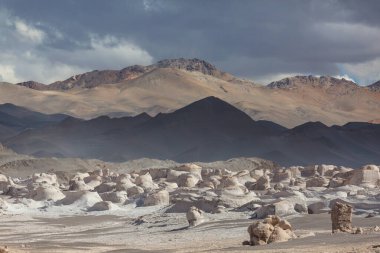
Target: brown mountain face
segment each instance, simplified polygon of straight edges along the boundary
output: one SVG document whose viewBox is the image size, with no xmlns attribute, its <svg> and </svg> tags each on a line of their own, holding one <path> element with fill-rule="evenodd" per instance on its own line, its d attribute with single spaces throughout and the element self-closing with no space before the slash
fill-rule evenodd
<svg viewBox="0 0 380 253">
<path fill-rule="evenodd" d="M 49 114 L 62 113 L 76 117 L 87 119 L 103 115 L 132 116 L 145 112 L 153 116 L 161 112 L 171 112 L 193 102 L 209 96 L 215 96 L 235 106 L 249 115 L 255 120 L 269 120 L 287 127 L 293 127 L 309 121 L 320 121 L 327 125 L 342 125 L 351 121 L 366 122 L 380 118 L 380 93 L 371 88 L 359 86 L 351 81 L 329 77 L 299 76 L 287 78 L 270 84 L 266 86 L 258 86 L 249 81 L 245 81 L 219 70 L 207 62 L 197 59 L 177 59 L 173 60 L 164 60 L 149 66 L 132 66 L 119 71 L 94 71 L 75 76 L 61 82 L 57 82 L 47 86 L 46 90 L 41 90 L 40 85 L 16 85 L 4 83 L 0 85 L 0 103 L 11 103 L 44 113 Z"/>
<path fill-rule="evenodd" d="M 159 68 L 168 68 L 179 69 L 192 72 L 196 71 L 206 75 L 209 75 L 230 82 L 240 83 L 249 82 L 235 77 L 225 72 L 220 71 L 214 66 L 206 61 L 194 58 L 195 59 L 187 59 L 182 58 L 178 59 L 169 59 L 160 61 L 155 64 L 147 66 L 135 65 L 127 67 L 121 70 L 103 70 L 101 71 L 97 70 L 73 76 L 63 81 L 58 81 L 48 85 L 46 85 L 32 81 L 25 82 L 16 84 L 33 89 L 40 90 L 67 90 L 75 88 L 92 88 L 107 84 L 113 84 L 134 79 L 146 73 Z"/>
<path fill-rule="evenodd" d="M 47 89 L 47 85 L 37 82 L 33 81 L 25 81 L 27 82 L 17 83 L 17 85 L 18 85 L 26 87 L 31 89 L 38 90 L 45 90 Z"/>
<path fill-rule="evenodd" d="M 267 85 L 268 88 L 275 89 L 297 89 L 306 87 L 310 87 L 326 89 L 336 89 L 353 90 L 359 88 L 357 84 L 351 81 L 344 79 L 340 79 L 328 76 L 323 76 L 319 77 L 308 75 L 310 76 L 297 76 L 285 78 L 278 81 L 273 82 Z"/>
</svg>

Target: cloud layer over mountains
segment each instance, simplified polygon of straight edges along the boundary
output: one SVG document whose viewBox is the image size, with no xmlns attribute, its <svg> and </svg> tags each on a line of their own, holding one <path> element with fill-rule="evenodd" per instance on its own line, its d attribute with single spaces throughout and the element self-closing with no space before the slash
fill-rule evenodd
<svg viewBox="0 0 380 253">
<path fill-rule="evenodd" d="M 300 74 L 347 76 L 362 84 L 369 84 L 380 79 L 379 69 L 380 65 L 380 24 L 379 20 L 380 2 L 375 0 L 359 1 L 341 1 L 337 0 L 323 1 L 241 1 L 237 2 L 225 1 L 166 1 L 154 0 L 134 1 L 116 0 L 111 2 L 95 0 L 53 2 L 48 0 L 25 1 L 15 0 L 0 0 L 0 31 L 3 36 L 0 40 L 0 80 L 12 82 L 32 80 L 48 83 L 78 73 L 95 69 L 119 69 L 132 64 L 148 64 L 160 59 L 182 57 L 191 58 L 196 57 L 205 59 L 214 63 L 220 68 L 241 77 L 246 77 L 264 83 L 279 79 L 285 75 Z"/>
</svg>

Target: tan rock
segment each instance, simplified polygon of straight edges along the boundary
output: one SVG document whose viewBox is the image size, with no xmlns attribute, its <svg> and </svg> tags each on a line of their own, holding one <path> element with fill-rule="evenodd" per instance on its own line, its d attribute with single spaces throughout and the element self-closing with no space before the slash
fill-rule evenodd
<svg viewBox="0 0 380 253">
<path fill-rule="evenodd" d="M 344 203 L 336 202 L 333 206 L 331 212 L 332 227 L 332 231 L 333 233 L 340 232 L 352 232 L 352 206 Z"/>
<path fill-rule="evenodd" d="M 149 195 L 145 198 L 144 202 L 144 206 L 163 205 L 169 205 L 169 195 L 168 191 L 164 190 L 163 190 L 155 192 L 147 194 Z"/>
<path fill-rule="evenodd" d="M 274 228 L 271 224 L 267 223 L 260 222 L 256 222 L 248 227 L 248 232 L 250 236 L 250 239 L 251 245 L 263 245 L 268 243 L 269 238 L 273 232 Z"/>
<path fill-rule="evenodd" d="M 188 221 L 190 227 L 196 226 L 200 224 L 205 221 L 204 216 L 204 212 L 196 207 L 192 205 L 186 214 L 186 217 Z"/>
<path fill-rule="evenodd" d="M 255 186 L 255 190 L 266 190 L 270 188 L 270 180 L 269 176 L 265 176 L 267 175 L 260 177 L 257 181 Z"/>
<path fill-rule="evenodd" d="M 296 237 L 292 230 L 292 227 L 288 221 L 284 220 L 277 216 L 273 215 L 274 216 L 268 216 L 264 221 L 260 222 L 256 222 L 248 227 L 248 232 L 250 236 L 250 245 L 263 245 L 268 243 L 279 242 L 283 242 Z"/>
<path fill-rule="evenodd" d="M 287 241 L 293 237 L 283 229 L 280 227 L 275 227 L 271 235 L 268 240 L 268 243 L 279 242 L 283 242 Z"/>
</svg>

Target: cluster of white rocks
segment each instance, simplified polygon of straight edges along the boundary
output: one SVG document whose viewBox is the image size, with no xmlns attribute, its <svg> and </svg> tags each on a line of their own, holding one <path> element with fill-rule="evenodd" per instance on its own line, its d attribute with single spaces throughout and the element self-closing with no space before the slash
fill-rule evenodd
<svg viewBox="0 0 380 253">
<path fill-rule="evenodd" d="M 43 173 L 34 175 L 25 179 L 8 177 L 0 174 L 0 192 L 3 196 L 1 199 L 0 208 L 5 212 L 8 206 L 16 202 L 28 203 L 32 201 L 52 206 L 64 206 L 73 205 L 84 211 L 105 211 L 119 208 L 129 204 L 135 204 L 136 208 L 147 206 L 163 206 L 167 208 L 166 212 L 185 213 L 192 209 L 190 216 L 197 216 L 196 212 L 217 213 L 228 211 L 242 211 L 249 212 L 253 218 L 265 218 L 272 214 L 282 217 L 302 213 L 314 214 L 329 211 L 336 201 L 352 205 L 357 214 L 376 215 L 380 214 L 380 178 L 379 167 L 371 164 L 358 169 L 353 169 L 328 165 L 319 165 L 306 167 L 274 168 L 256 168 L 251 170 L 231 171 L 226 169 L 204 168 L 194 164 L 184 164 L 179 166 L 170 168 L 148 169 L 122 174 L 113 172 L 108 169 L 101 169 L 86 173 L 77 173 L 69 181 L 59 180 L 56 174 Z M 200 221 L 192 221 L 189 225 L 198 225 Z"/>
</svg>

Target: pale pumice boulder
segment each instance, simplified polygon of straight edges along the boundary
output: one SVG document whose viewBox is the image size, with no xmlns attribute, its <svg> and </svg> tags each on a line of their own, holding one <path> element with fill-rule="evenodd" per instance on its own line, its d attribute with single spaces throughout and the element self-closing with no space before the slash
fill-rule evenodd
<svg viewBox="0 0 380 253">
<path fill-rule="evenodd" d="M 76 180 L 71 180 L 70 183 L 69 190 L 72 191 L 89 191 L 94 189 L 94 188 L 86 184 L 82 179 L 78 178 L 74 179 Z"/>
<path fill-rule="evenodd" d="M 372 188 L 380 186 L 380 176 L 379 167 L 378 167 L 374 165 L 367 165 L 362 168 L 358 170 L 354 170 L 350 179 L 349 177 L 348 184 L 350 184 L 365 187 Z"/>
<path fill-rule="evenodd" d="M 149 193 L 144 200 L 144 206 L 164 205 L 169 205 L 169 195 L 168 191 L 164 190 L 159 190 L 161 191 L 153 192 Z"/>
<path fill-rule="evenodd" d="M 67 192 L 65 198 L 56 202 L 57 205 L 72 205 L 85 208 L 88 208 L 94 205 L 95 203 L 103 201 L 97 192 L 81 191 L 77 191 L 75 192 Z"/>
<path fill-rule="evenodd" d="M 116 191 L 127 191 L 128 189 L 133 187 L 137 185 L 133 183 L 130 176 L 122 175 L 124 176 L 119 176 L 116 181 Z"/>
<path fill-rule="evenodd" d="M 329 182 L 329 180 L 322 176 L 314 176 L 306 181 L 306 187 L 324 187 L 328 186 Z"/>
<path fill-rule="evenodd" d="M 0 194 L 4 194 L 8 192 L 9 188 L 11 185 L 8 179 L 5 175 L 1 174 L 0 175 Z"/>
<path fill-rule="evenodd" d="M 152 178 L 150 174 L 148 173 L 146 173 L 146 174 L 138 176 L 135 180 L 135 184 L 145 189 L 155 189 L 159 187 L 154 183 Z"/>
<path fill-rule="evenodd" d="M 46 183 L 51 185 L 56 184 L 54 185 L 59 185 L 58 183 L 56 174 L 48 173 L 34 173 L 32 177 L 33 183 Z"/>
<path fill-rule="evenodd" d="M 106 211 L 111 210 L 115 208 L 115 206 L 112 202 L 108 201 L 101 201 L 94 204 L 94 205 L 88 208 L 89 213 L 90 212 L 95 211 Z"/>
<path fill-rule="evenodd" d="M 46 201 L 48 200 L 57 201 L 62 199 L 66 197 L 65 196 L 57 187 L 47 184 L 44 184 L 31 191 L 30 195 L 30 199 L 31 198 L 36 201 Z"/>
<path fill-rule="evenodd" d="M 178 179 L 180 175 L 186 174 L 189 172 L 183 171 L 179 171 L 171 169 L 167 173 L 167 181 L 172 182 L 177 182 Z"/>
<path fill-rule="evenodd" d="M 125 203 L 128 199 L 128 195 L 126 191 L 118 191 L 114 192 L 106 192 L 98 194 L 101 196 L 101 197 L 103 201 L 109 201 L 113 203 Z"/>
<path fill-rule="evenodd" d="M 128 197 L 135 197 L 137 195 L 144 193 L 144 189 L 142 187 L 138 186 L 134 186 L 132 187 L 127 189 L 127 193 Z"/>
<path fill-rule="evenodd" d="M 177 180 L 177 185 L 180 187 L 195 187 L 199 181 L 199 177 L 196 176 L 191 173 L 185 173 L 180 175 Z"/>
</svg>

